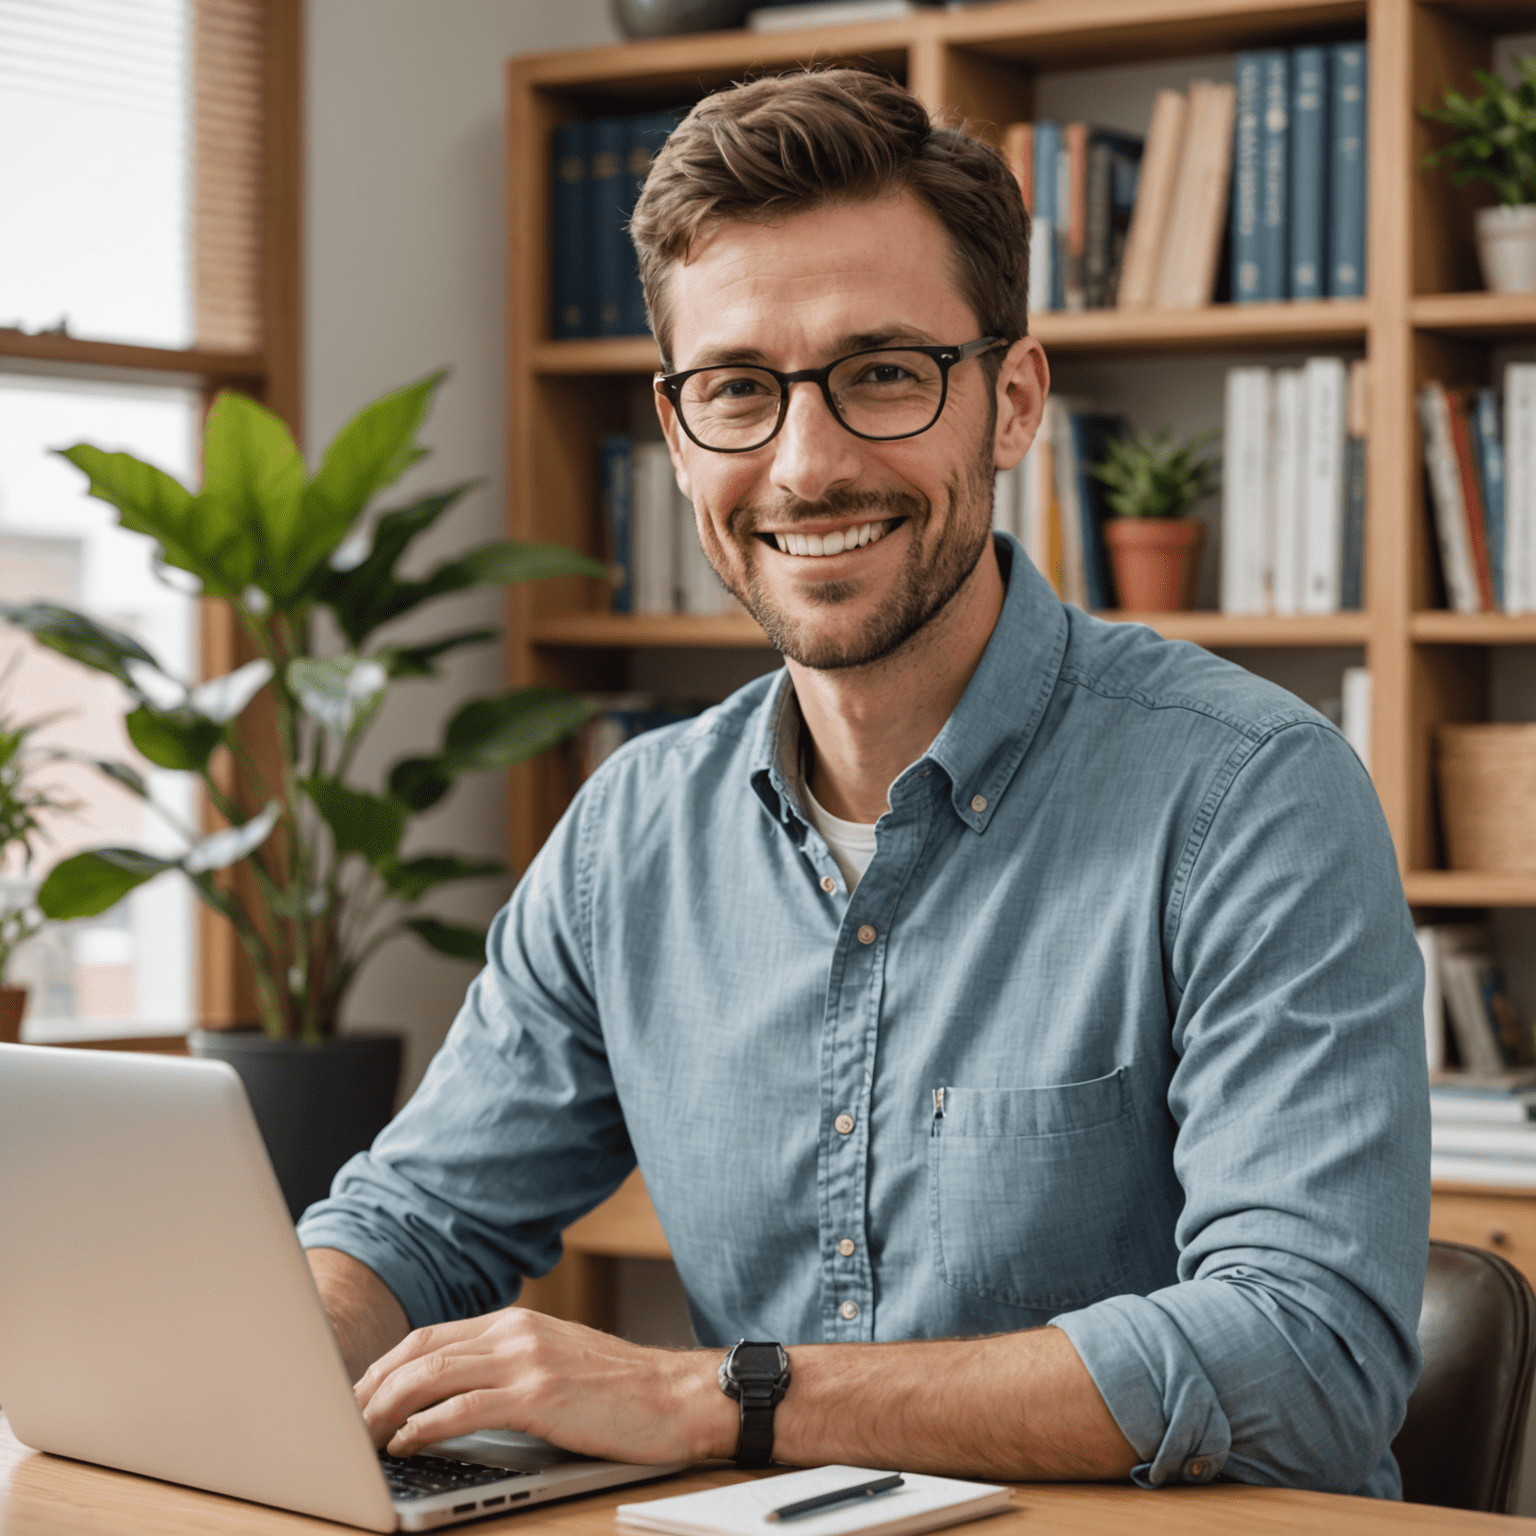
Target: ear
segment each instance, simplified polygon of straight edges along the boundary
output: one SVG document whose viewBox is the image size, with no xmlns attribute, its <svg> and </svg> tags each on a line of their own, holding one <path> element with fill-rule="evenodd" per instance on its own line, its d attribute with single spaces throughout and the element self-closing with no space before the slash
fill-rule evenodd
<svg viewBox="0 0 1536 1536">
<path fill-rule="evenodd" d="M 1048 362 L 1040 343 L 1031 335 L 1012 344 L 1004 359 L 997 378 L 997 411 L 994 444 L 994 465 L 999 470 L 1011 469 L 1023 459 L 1038 431 L 1050 382 Z"/>
<path fill-rule="evenodd" d="M 669 450 L 679 488 L 689 500 L 693 499 L 683 448 L 686 440 L 679 423 L 676 412 L 670 399 L 659 387 L 654 392 L 654 400 L 658 416 Z"/>
</svg>

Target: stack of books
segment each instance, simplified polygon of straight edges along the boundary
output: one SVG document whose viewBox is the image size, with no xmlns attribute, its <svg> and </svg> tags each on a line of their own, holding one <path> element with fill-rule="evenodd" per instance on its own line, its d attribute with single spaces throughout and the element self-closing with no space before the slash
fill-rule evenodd
<svg viewBox="0 0 1536 1536">
<path fill-rule="evenodd" d="M 1520 363 L 1507 366 L 1502 399 L 1497 388 L 1449 389 L 1435 380 L 1422 387 L 1418 401 L 1431 513 L 1448 601 L 1457 612 L 1536 612 L 1536 363 Z"/>
<path fill-rule="evenodd" d="M 1299 368 L 1238 367 L 1227 373 L 1223 475 L 1221 607 L 1228 614 L 1325 614 L 1362 608 L 1366 503 L 1366 437 L 1368 422 L 1368 364 L 1316 356 Z"/>
<path fill-rule="evenodd" d="M 1438 1074 L 1431 1080 L 1431 1175 L 1436 1180 L 1517 1188 L 1536 1188 L 1536 1071 L 1516 1072 L 1487 1075 L 1455 1073 Z"/>
<path fill-rule="evenodd" d="M 1120 417 L 1093 410 L 1088 404 L 1053 395 L 1047 399 L 1044 419 L 1030 451 L 1018 466 L 995 476 L 993 525 L 1018 537 L 1036 568 L 1045 575 L 1063 600 L 1088 610 L 1115 608 L 1117 603 L 1102 524 L 1110 513 L 1103 484 L 1087 471 L 1103 460 L 1105 440 L 1124 436 L 1125 424 Z"/>
<path fill-rule="evenodd" d="M 682 108 L 630 116 L 571 121 L 558 125 L 552 134 L 552 302 L 551 335 L 558 339 L 647 334 L 649 330 L 635 249 L 628 235 L 628 222 L 654 156 L 687 110 Z"/>
<path fill-rule="evenodd" d="M 699 541 L 692 504 L 679 489 L 666 443 L 617 434 L 604 437 L 600 442 L 602 502 L 607 557 L 612 573 L 611 611 L 616 613 L 716 615 L 741 610 L 706 558 Z"/>
<path fill-rule="evenodd" d="M 1363 42 L 1252 52 L 1238 55 L 1231 220 L 1232 300 L 1241 303 L 1359 297 L 1365 293 L 1367 154 L 1367 52 Z"/>
</svg>

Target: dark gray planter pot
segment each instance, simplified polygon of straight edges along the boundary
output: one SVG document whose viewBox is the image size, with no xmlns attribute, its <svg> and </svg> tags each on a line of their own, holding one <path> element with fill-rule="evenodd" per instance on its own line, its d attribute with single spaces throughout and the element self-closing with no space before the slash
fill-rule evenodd
<svg viewBox="0 0 1536 1536">
<path fill-rule="evenodd" d="M 401 1062 L 401 1037 L 388 1034 L 351 1034 L 310 1046 L 295 1040 L 274 1040 L 258 1031 L 195 1031 L 188 1037 L 192 1055 L 229 1062 L 243 1082 L 291 1215 L 297 1220 L 307 1206 L 328 1194 L 333 1175 L 350 1156 L 365 1149 L 391 1117 Z"/>
<path fill-rule="evenodd" d="M 747 13 L 764 0 L 609 0 L 618 27 L 630 38 L 642 39 L 739 27 L 743 25 Z"/>
</svg>

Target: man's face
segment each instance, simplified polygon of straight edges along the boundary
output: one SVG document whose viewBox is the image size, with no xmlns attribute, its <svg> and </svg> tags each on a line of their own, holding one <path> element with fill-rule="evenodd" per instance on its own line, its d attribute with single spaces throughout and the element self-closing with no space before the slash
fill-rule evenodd
<svg viewBox="0 0 1536 1536">
<path fill-rule="evenodd" d="M 719 574 L 787 657 L 816 670 L 863 665 L 891 654 L 939 612 L 971 574 L 988 545 L 994 468 L 1020 458 L 1038 415 L 1038 400 L 1023 439 L 1005 388 L 1005 424 L 998 423 L 998 396 L 981 361 L 973 358 L 951 369 L 947 404 L 935 426 L 915 437 L 882 443 L 858 439 L 835 421 L 815 383 L 793 385 L 784 426 L 772 441 L 750 453 L 718 454 L 697 447 L 680 429 L 669 401 L 657 400 L 682 485 L 693 501 L 703 548 Z M 770 225 L 730 223 L 713 232 L 669 278 L 674 366 L 679 370 L 727 362 L 760 364 L 784 372 L 822 366 L 850 352 L 881 345 L 964 344 L 981 334 L 978 321 L 955 284 L 951 244 L 933 216 L 904 194 L 875 203 L 822 209 Z M 837 554 L 793 553 L 807 535 L 845 545 Z"/>
</svg>

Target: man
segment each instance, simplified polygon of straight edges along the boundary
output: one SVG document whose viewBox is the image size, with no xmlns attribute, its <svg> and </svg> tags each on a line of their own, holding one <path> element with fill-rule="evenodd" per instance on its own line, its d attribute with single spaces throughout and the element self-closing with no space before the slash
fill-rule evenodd
<svg viewBox="0 0 1536 1536">
<path fill-rule="evenodd" d="M 657 407 L 708 558 L 785 654 L 786 667 L 693 722 L 633 742 L 588 783 L 491 930 L 488 961 L 419 1093 L 300 1229 L 372 1429 L 396 1454 L 481 1426 L 527 1429 L 583 1452 L 656 1463 L 720 1454 L 1039 1478 L 1235 1479 L 1396 1496 L 1390 1444 L 1419 1367 L 1415 1330 L 1426 1257 L 1428 1133 L 1417 958 L 1390 843 L 1364 771 L 1335 732 L 1293 698 L 1202 652 L 1064 608 L 1011 540 L 990 535 L 992 474 L 1021 460 L 1038 426 L 1049 374 L 1024 316 L 1026 218 L 1001 160 L 872 75 L 830 70 L 763 81 L 708 97 L 676 131 L 649 178 L 633 226 L 664 366 Z M 653 1351 L 504 1305 L 558 1256 L 558 1231 L 614 1188 L 637 1159 L 668 1235 L 704 1350 Z M 716 1381 L 725 1346 L 742 1337 L 788 1346 L 735 1357 L 737 1404 Z"/>
</svg>

